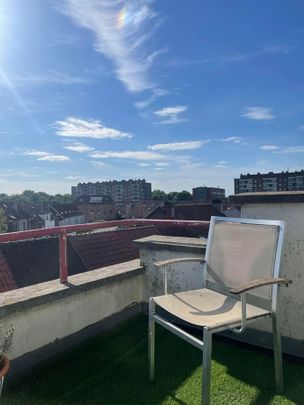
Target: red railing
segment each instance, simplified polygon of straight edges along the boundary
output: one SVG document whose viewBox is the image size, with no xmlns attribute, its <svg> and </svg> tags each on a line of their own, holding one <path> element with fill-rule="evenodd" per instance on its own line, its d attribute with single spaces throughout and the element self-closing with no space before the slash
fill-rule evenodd
<svg viewBox="0 0 304 405">
<path fill-rule="evenodd" d="M 86 232 L 99 229 L 114 227 L 120 227 L 152 225 L 169 226 L 178 229 L 195 229 L 198 231 L 206 233 L 209 226 L 209 222 L 205 221 L 172 220 L 145 219 L 131 219 L 127 220 L 120 220 L 91 223 L 64 226 L 49 228 L 45 228 L 23 231 L 0 234 L 0 243 L 18 241 L 44 237 L 47 236 L 59 236 L 59 263 L 60 279 L 61 283 L 66 283 L 68 279 L 67 248 L 67 242 L 68 234 L 78 232 Z"/>
</svg>

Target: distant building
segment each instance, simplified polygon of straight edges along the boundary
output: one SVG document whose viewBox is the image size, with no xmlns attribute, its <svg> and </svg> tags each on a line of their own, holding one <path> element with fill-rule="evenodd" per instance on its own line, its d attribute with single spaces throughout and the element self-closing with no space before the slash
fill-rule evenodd
<svg viewBox="0 0 304 405">
<path fill-rule="evenodd" d="M 76 186 L 72 186 L 71 191 L 73 200 L 76 200 L 78 197 L 86 195 L 89 196 L 97 196 L 108 195 L 112 197 L 115 202 L 123 202 L 136 201 L 151 200 L 151 183 L 147 183 L 145 179 L 139 180 L 141 179 L 135 180 L 132 179 L 128 180 L 116 181 L 117 180 L 109 181 L 90 183 L 80 183 Z"/>
<path fill-rule="evenodd" d="M 77 198 L 74 202 L 78 209 L 84 213 L 86 222 L 91 222 L 111 220 L 115 219 L 117 215 L 117 209 L 113 200 L 109 195 L 99 196 L 89 196 L 85 195 Z"/>
<path fill-rule="evenodd" d="M 43 228 L 44 226 L 44 221 L 37 215 L 33 212 L 29 212 L 22 207 L 22 206 L 15 202 L 0 202 L 0 207 L 4 212 L 6 219 L 6 232 L 10 232 L 23 231 L 32 229 Z"/>
<path fill-rule="evenodd" d="M 263 174 L 262 173 L 241 175 L 239 179 L 234 179 L 234 184 L 235 194 L 256 192 L 295 191 L 299 191 L 304 190 L 304 170 L 299 171 L 291 172 L 286 171 L 286 172 L 275 173 L 271 172 Z"/>
<path fill-rule="evenodd" d="M 209 187 L 203 186 L 205 187 L 197 187 L 192 189 L 192 194 L 194 202 L 195 201 L 199 201 L 204 202 L 211 201 L 217 199 L 221 200 L 225 199 L 225 189 L 219 188 Z"/>
</svg>

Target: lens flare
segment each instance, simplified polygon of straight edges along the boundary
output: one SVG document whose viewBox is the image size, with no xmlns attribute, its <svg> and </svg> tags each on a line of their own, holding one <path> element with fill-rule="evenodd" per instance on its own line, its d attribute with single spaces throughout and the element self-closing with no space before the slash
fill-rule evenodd
<svg viewBox="0 0 304 405">
<path fill-rule="evenodd" d="M 117 24 L 118 28 L 122 28 L 126 22 L 127 17 L 127 13 L 126 8 L 125 6 L 124 8 L 122 8 L 119 12 L 117 16 Z"/>
</svg>

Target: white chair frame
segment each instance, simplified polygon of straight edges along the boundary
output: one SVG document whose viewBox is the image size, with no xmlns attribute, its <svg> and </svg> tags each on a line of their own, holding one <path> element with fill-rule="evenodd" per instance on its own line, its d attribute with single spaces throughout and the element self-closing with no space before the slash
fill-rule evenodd
<svg viewBox="0 0 304 405">
<path fill-rule="evenodd" d="M 273 269 L 273 278 L 255 280 L 239 288 L 231 289 L 230 293 L 234 294 L 241 299 L 242 317 L 240 322 L 226 325 L 215 328 L 211 330 L 207 327 L 203 327 L 203 340 L 201 340 L 182 329 L 180 326 L 175 324 L 156 313 L 153 297 L 149 299 L 149 365 L 150 379 L 153 380 L 155 375 L 155 323 L 156 323 L 203 351 L 202 372 L 202 404 L 207 405 L 210 399 L 211 363 L 212 343 L 212 335 L 215 333 L 230 330 L 236 333 L 243 333 L 248 323 L 256 321 L 256 317 L 250 320 L 246 319 L 246 292 L 253 289 L 266 285 L 272 285 L 271 302 L 271 309 L 267 315 L 259 316 L 258 320 L 270 315 L 272 322 L 275 375 L 275 380 L 277 393 L 283 393 L 283 382 L 282 359 L 281 341 L 279 317 L 277 306 L 278 302 L 278 285 L 287 285 L 292 281 L 279 278 L 280 266 L 284 237 L 284 231 L 285 225 L 283 221 L 265 220 L 258 220 L 238 218 L 212 217 L 210 223 L 207 246 L 205 261 L 207 265 L 210 256 L 211 246 L 215 223 L 218 221 L 235 222 L 241 224 L 270 225 L 278 227 L 278 236 Z M 203 259 L 191 258 L 183 258 L 164 261 L 155 263 L 156 268 L 164 268 L 164 292 L 167 296 L 167 266 L 176 263 L 183 261 L 198 261 L 203 262 Z M 204 288 L 206 284 L 206 276 L 207 266 L 204 264 L 203 276 Z"/>
</svg>

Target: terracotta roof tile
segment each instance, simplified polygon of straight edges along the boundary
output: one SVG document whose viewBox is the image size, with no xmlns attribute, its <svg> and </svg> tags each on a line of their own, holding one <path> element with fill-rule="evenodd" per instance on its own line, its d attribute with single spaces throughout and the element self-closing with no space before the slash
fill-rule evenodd
<svg viewBox="0 0 304 405">
<path fill-rule="evenodd" d="M 15 280 L 6 260 L 1 251 L 0 252 L 0 292 L 2 292 L 12 290 L 17 288 Z"/>
</svg>

